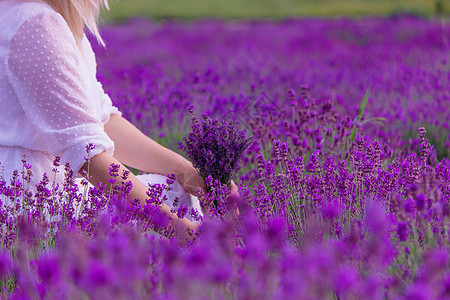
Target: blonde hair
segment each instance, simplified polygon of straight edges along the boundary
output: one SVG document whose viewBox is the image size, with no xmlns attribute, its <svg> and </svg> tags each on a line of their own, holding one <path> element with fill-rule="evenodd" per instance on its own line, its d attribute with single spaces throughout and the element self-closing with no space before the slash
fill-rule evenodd
<svg viewBox="0 0 450 300">
<path fill-rule="evenodd" d="M 61 14 L 68 24 L 75 37 L 77 43 L 80 43 L 82 39 L 84 30 L 85 27 L 93 34 L 101 45 L 105 47 L 104 41 L 103 41 L 99 32 L 98 25 L 100 10 L 102 6 L 109 10 L 108 0 L 46 0 L 46 2 L 52 6 L 55 10 Z"/>
<path fill-rule="evenodd" d="M 18 0 L 23 2 L 29 1 L 45 3 L 49 4 L 53 9 L 62 15 L 72 32 L 78 44 L 80 45 L 83 35 L 84 29 L 87 28 L 96 38 L 101 45 L 106 46 L 99 33 L 98 24 L 100 11 L 102 7 L 109 9 L 108 0 Z"/>
</svg>

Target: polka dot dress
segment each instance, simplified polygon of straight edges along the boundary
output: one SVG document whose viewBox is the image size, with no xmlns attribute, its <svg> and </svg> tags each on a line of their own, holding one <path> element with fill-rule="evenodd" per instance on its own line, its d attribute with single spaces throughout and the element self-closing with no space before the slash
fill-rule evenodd
<svg viewBox="0 0 450 300">
<path fill-rule="evenodd" d="M 22 155 L 26 152 L 34 174 L 33 185 L 39 181 L 43 172 L 51 173 L 52 161 L 55 155 L 59 155 L 62 162 L 69 162 L 74 170 L 79 170 L 84 163 L 85 148 L 88 143 L 94 143 L 96 147 L 90 155 L 95 155 L 104 151 L 111 155 L 114 151 L 114 144 L 104 131 L 104 126 L 112 114 L 120 114 L 96 78 L 96 67 L 95 56 L 88 40 L 84 36 L 81 45 L 77 45 L 74 37 L 63 17 L 46 4 L 42 3 L 8 0 L 0 2 L 0 161 L 0 176 L 8 179 L 14 169 L 22 170 Z"/>
</svg>

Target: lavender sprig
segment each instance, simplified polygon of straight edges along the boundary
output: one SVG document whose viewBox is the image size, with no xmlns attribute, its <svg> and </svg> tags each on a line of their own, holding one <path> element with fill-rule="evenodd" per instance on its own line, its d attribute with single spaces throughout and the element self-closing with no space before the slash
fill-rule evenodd
<svg viewBox="0 0 450 300">
<path fill-rule="evenodd" d="M 231 120 L 228 114 L 221 119 L 212 119 L 207 114 L 203 114 L 201 118 L 192 116 L 192 130 L 187 137 L 183 138 L 184 143 L 180 140 L 178 148 L 184 151 L 193 165 L 204 179 L 209 176 L 227 186 L 230 184 L 232 174 L 236 171 L 240 159 L 245 151 L 254 139 L 246 137 L 246 130 L 238 131 L 237 126 L 239 122 Z"/>
</svg>

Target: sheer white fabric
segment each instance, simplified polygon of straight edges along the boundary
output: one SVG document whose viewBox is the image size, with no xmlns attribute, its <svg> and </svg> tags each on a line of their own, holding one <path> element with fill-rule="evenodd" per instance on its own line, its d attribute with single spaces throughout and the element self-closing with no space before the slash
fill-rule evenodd
<svg viewBox="0 0 450 300">
<path fill-rule="evenodd" d="M 169 206 L 170 208 L 174 208 L 173 204 L 175 198 L 178 198 L 178 204 L 175 208 L 176 209 L 182 206 L 187 207 L 187 213 L 184 217 L 195 223 L 201 223 L 197 219 L 192 216 L 190 212 L 192 209 L 196 210 L 199 216 L 204 217 L 198 198 L 184 191 L 182 185 L 175 181 L 171 186 L 172 188 L 169 192 L 164 191 L 162 195 L 167 197 L 165 204 Z M 146 187 L 149 184 L 154 184 L 167 185 L 166 181 L 167 177 L 162 175 L 156 174 L 145 174 L 143 175 L 137 175 L 137 177 Z M 75 181 L 80 186 L 81 182 L 81 178 Z M 78 213 L 79 209 L 77 206 L 75 209 Z M 88 187 L 94 187 L 90 184 L 88 184 Z"/>
<path fill-rule="evenodd" d="M 88 143 L 94 143 L 96 147 L 91 153 L 92 156 L 105 151 L 113 156 L 114 144 L 104 131 L 104 126 L 108 121 L 111 114 L 121 114 L 111 101 L 96 78 L 96 60 L 89 41 L 84 37 L 79 47 L 73 35 L 63 17 L 46 4 L 42 3 L 8 0 L 0 2 L 0 105 L 1 109 L 0 120 L 0 161 L 3 167 L 3 177 L 8 180 L 14 169 L 22 170 L 22 155 L 26 149 L 33 173 L 32 186 L 39 182 L 41 175 L 45 172 L 50 175 L 54 156 L 59 155 L 62 163 L 68 161 L 74 170 L 79 170 L 84 163 L 85 148 Z M 57 181 L 63 180 L 60 173 Z"/>
</svg>

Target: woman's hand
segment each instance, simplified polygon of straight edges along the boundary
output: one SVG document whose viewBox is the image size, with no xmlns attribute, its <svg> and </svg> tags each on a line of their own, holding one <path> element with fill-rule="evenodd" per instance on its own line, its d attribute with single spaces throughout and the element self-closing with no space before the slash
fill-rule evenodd
<svg viewBox="0 0 450 300">
<path fill-rule="evenodd" d="M 228 202 L 231 201 L 236 202 L 236 201 L 240 196 L 237 185 L 232 181 L 231 180 L 229 187 L 229 193 L 226 199 L 224 200 L 227 202 L 226 205 L 230 210 L 238 203 L 232 203 Z M 206 214 L 210 215 L 212 211 L 214 208 L 205 205 L 204 208 Z M 239 210 L 236 205 L 235 212 L 236 216 L 239 216 Z"/>
<path fill-rule="evenodd" d="M 192 195 L 196 195 L 198 189 L 202 189 L 205 193 L 206 191 L 206 186 L 205 182 L 198 172 L 195 169 L 191 164 L 190 166 L 184 169 L 184 171 L 175 174 L 177 178 L 177 180 L 183 187 L 186 192 L 192 194 Z"/>
<path fill-rule="evenodd" d="M 235 181 L 231 181 L 230 186 L 230 196 L 229 194 L 228 198 L 233 197 L 236 199 L 238 199 L 240 196 L 237 185 L 233 182 Z M 236 207 L 235 212 L 236 216 L 239 216 L 240 214 L 240 212 L 237 206 Z"/>
<path fill-rule="evenodd" d="M 234 197 L 238 197 L 240 196 L 237 185 L 233 182 L 235 181 L 231 181 L 230 186 L 230 193 L 229 197 L 234 196 Z"/>
</svg>

